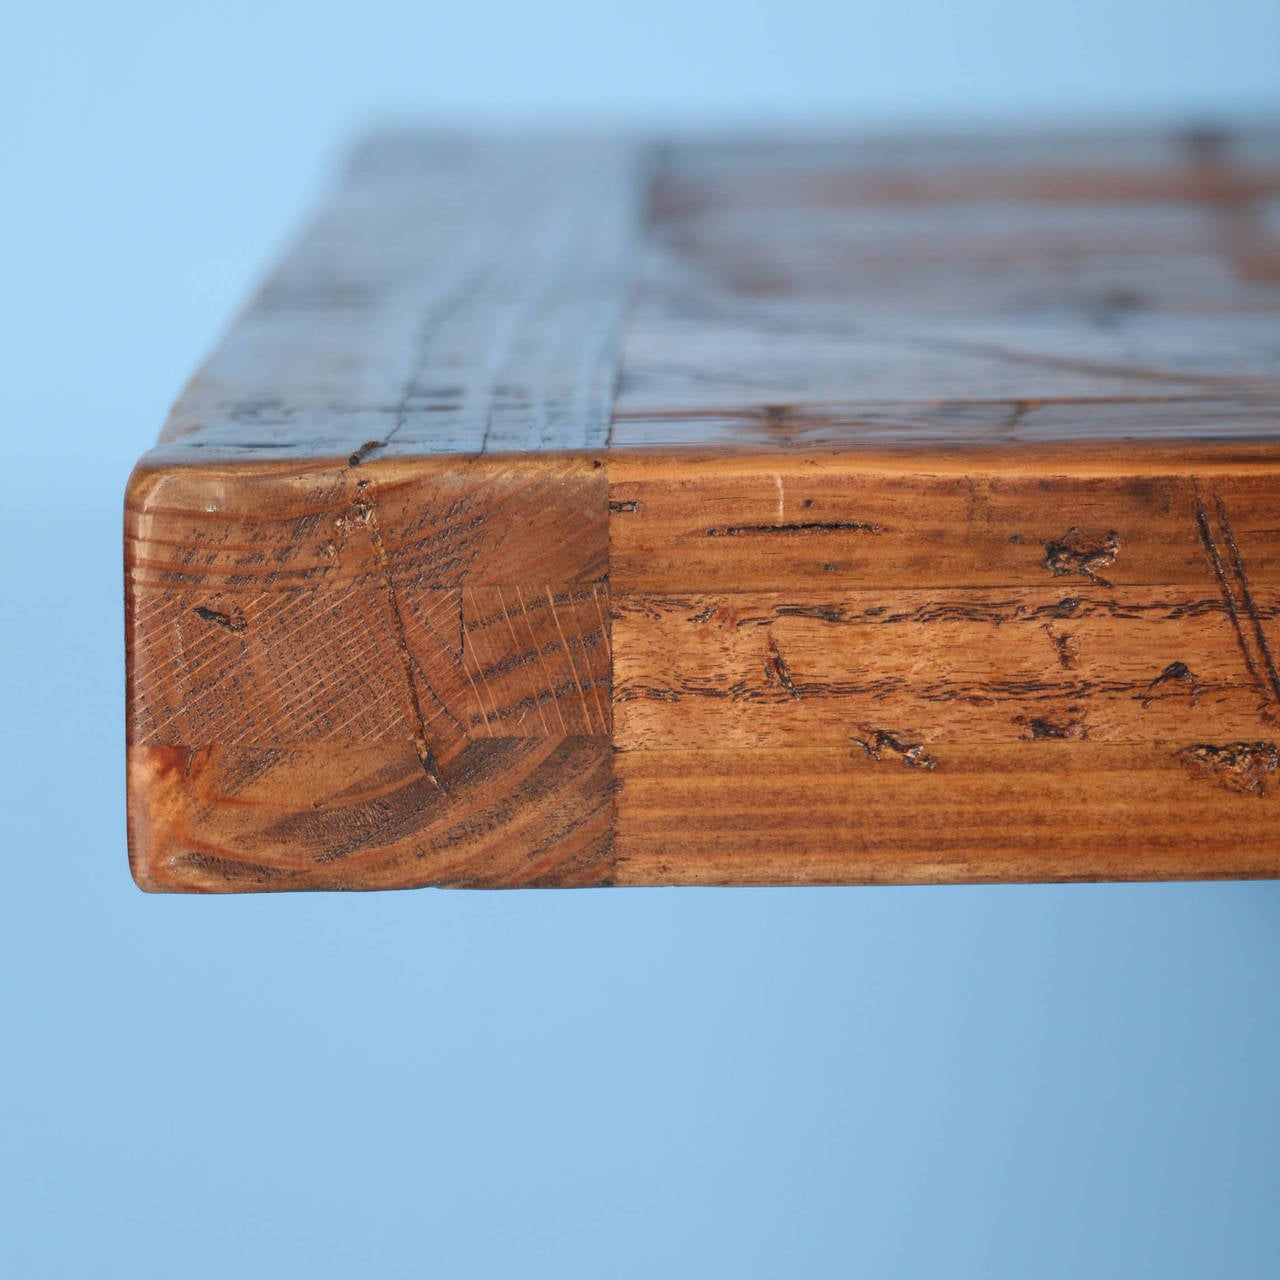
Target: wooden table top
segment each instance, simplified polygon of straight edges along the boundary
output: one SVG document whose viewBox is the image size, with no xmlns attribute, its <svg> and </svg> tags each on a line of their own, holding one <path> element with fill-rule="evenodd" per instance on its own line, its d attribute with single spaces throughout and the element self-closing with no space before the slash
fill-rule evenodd
<svg viewBox="0 0 1280 1280">
<path fill-rule="evenodd" d="M 131 867 L 143 887 L 197 891 L 470 884 L 834 883 L 1260 876 L 1280 873 L 1273 793 L 1280 760 L 1280 129 L 648 141 L 383 135 L 358 148 L 330 197 L 178 402 L 156 448 L 135 469 L 126 504 Z"/>
</svg>

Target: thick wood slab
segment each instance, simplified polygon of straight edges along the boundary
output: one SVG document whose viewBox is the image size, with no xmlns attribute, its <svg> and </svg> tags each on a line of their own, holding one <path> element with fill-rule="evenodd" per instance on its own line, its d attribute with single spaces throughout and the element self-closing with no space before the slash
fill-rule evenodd
<svg viewBox="0 0 1280 1280">
<path fill-rule="evenodd" d="M 1275 876 L 1280 873 L 1280 132 L 641 143 L 388 136 L 360 148 L 337 191 L 193 382 L 130 481 L 126 505 L 130 858 L 143 888 L 186 891 L 520 885 L 869 883 Z"/>
</svg>

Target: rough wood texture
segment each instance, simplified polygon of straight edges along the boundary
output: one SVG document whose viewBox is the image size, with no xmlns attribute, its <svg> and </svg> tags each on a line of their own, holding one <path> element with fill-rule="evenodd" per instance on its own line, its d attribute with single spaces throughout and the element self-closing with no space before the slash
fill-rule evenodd
<svg viewBox="0 0 1280 1280">
<path fill-rule="evenodd" d="M 126 500 L 130 852 L 138 883 L 157 890 L 716 883 L 900 882 L 1276 876 L 1280 859 L 1280 132 L 638 143 L 384 136 L 358 151 L 339 189 L 178 403 L 158 446 L 137 465 Z"/>
</svg>

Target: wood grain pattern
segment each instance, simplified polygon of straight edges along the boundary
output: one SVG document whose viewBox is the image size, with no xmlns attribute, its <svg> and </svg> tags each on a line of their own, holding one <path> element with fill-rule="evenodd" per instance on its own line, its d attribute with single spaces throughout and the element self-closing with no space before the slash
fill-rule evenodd
<svg viewBox="0 0 1280 1280">
<path fill-rule="evenodd" d="M 1280 130 L 1131 134 L 633 141 L 385 135 L 360 147 L 331 198 L 191 384 L 128 485 L 125 526 L 130 858 L 139 884 L 161 890 L 718 883 L 850 883 L 1277 876 L 1280 863 Z"/>
</svg>

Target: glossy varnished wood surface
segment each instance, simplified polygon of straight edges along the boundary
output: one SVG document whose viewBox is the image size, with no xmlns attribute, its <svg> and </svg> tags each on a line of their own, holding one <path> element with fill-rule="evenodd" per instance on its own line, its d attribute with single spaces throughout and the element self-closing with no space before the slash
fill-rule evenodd
<svg viewBox="0 0 1280 1280">
<path fill-rule="evenodd" d="M 1280 132 L 1173 130 L 1163 134 L 640 142 L 386 136 L 359 149 L 337 190 L 185 393 L 128 487 L 125 546 L 131 867 L 144 888 L 187 890 L 701 883 L 838 883 L 1270 876 L 1280 873 L 1276 791 L 1280 762 Z"/>
</svg>

